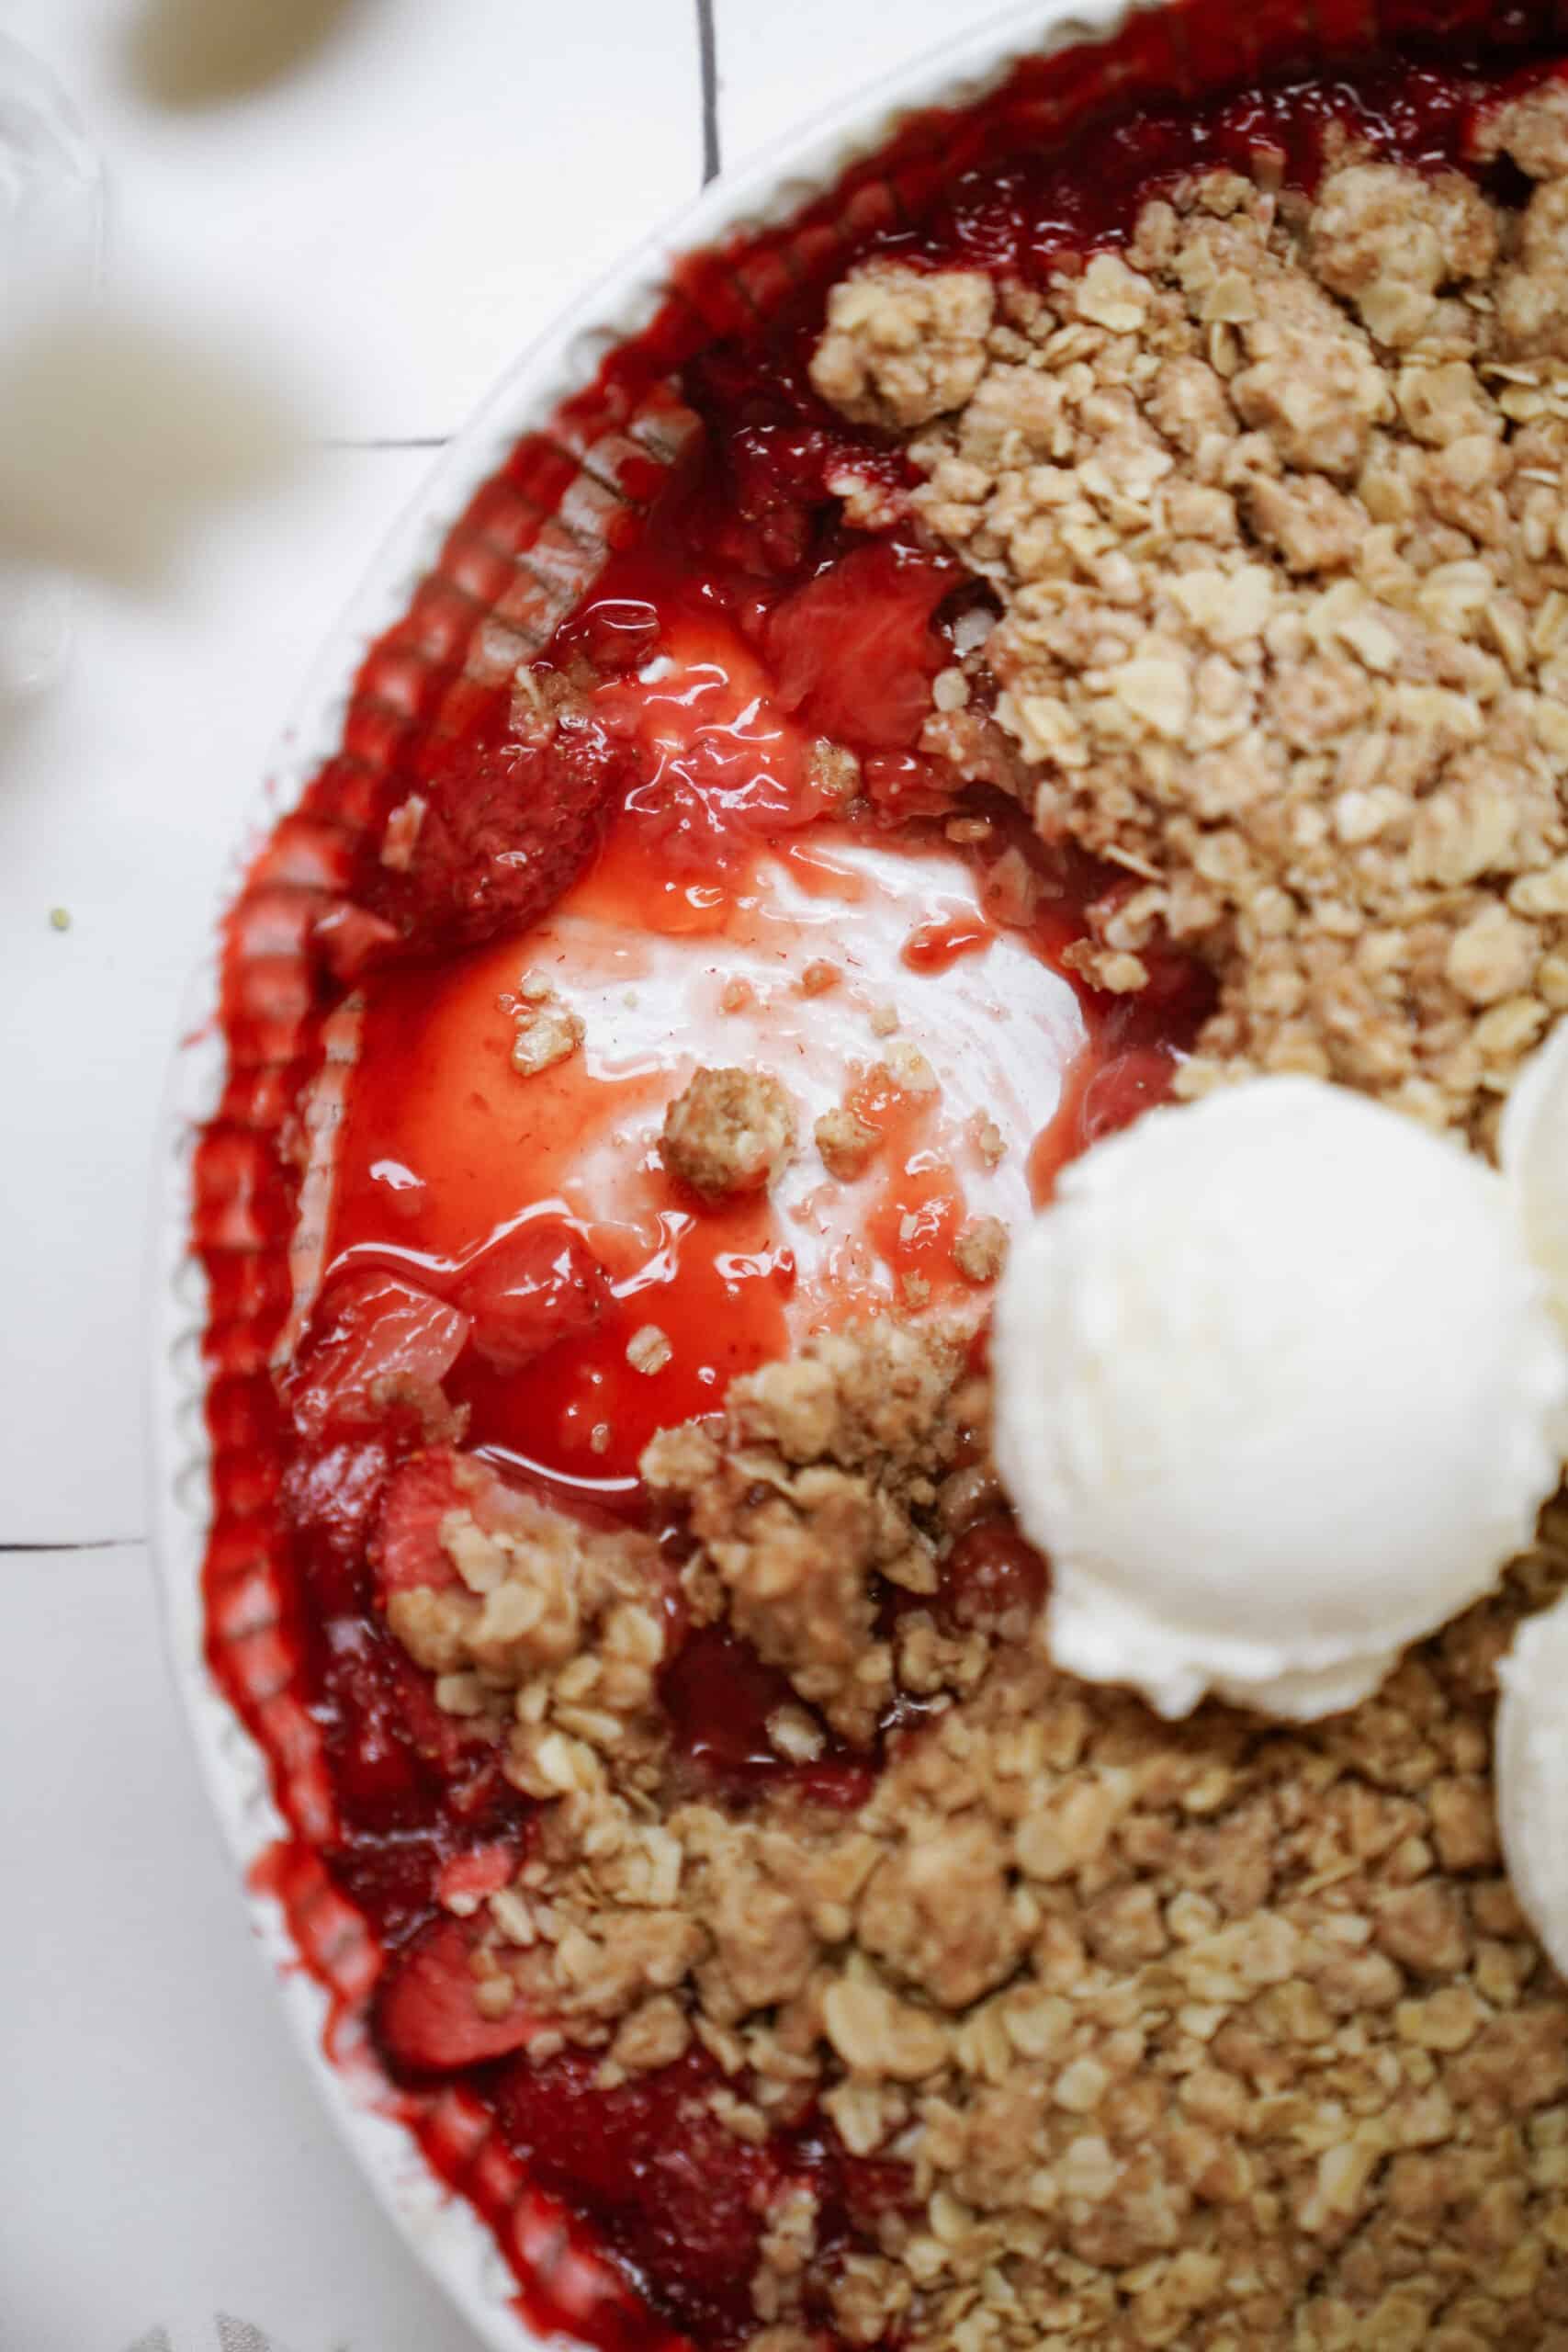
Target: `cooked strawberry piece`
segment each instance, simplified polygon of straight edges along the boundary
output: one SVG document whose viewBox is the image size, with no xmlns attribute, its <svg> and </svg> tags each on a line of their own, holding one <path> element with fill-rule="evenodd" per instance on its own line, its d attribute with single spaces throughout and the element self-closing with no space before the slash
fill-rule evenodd
<svg viewBox="0 0 1568 2352">
<path fill-rule="evenodd" d="M 844 450 L 841 442 L 826 432 L 795 425 L 761 424 L 744 427 L 731 436 L 727 451 L 735 511 L 713 535 L 726 556 L 760 573 L 787 574 L 798 568 L 807 556 L 818 513 L 831 501 L 825 478 Z"/>
<path fill-rule="evenodd" d="M 349 1274 L 333 1285 L 317 1310 L 312 1336 L 302 1351 L 286 1393 L 297 1427 L 307 1439 L 319 1440 L 331 1427 L 371 1421 L 390 1406 L 435 1392 L 460 1352 L 468 1334 L 469 1317 L 417 1285 L 385 1272 Z"/>
<path fill-rule="evenodd" d="M 440 1868 L 434 1883 L 435 1899 L 446 1908 L 460 1916 L 468 1916 L 485 1897 L 508 1884 L 515 1873 L 519 1860 L 518 1849 L 507 1843 L 494 1843 L 450 1857 Z"/>
<path fill-rule="evenodd" d="M 377 1996 L 376 2022 L 383 2045 L 399 2066 L 423 2074 L 475 2065 L 521 2049 L 540 2030 L 541 2020 L 518 1998 L 502 2017 L 487 2018 L 475 2001 L 478 1982 L 469 1960 L 479 1940 L 478 1924 L 451 1918 L 433 1924 L 390 1963 Z"/>
<path fill-rule="evenodd" d="M 436 1709 L 429 1681 L 390 1635 L 355 1618 L 337 1620 L 331 1628 L 324 1681 L 330 1705 L 328 1737 L 344 1806 L 360 1827 L 401 1824 L 410 1803 L 423 1791 L 448 1779 L 462 1764 L 465 1722 Z"/>
<path fill-rule="evenodd" d="M 635 780 L 636 768 L 625 744 L 595 718 L 590 706 L 565 708 L 537 740 L 524 741 L 514 732 L 504 700 L 492 716 L 463 737 L 441 736 L 427 745 L 420 759 L 416 787 L 425 805 L 415 848 L 406 868 L 369 860 L 359 880 L 357 898 L 422 956 L 476 943 L 537 920 L 572 882 L 594 846 L 605 807 Z"/>
<path fill-rule="evenodd" d="M 610 2239 L 685 2328 L 723 2333 L 751 2319 L 749 2287 L 768 2211 L 792 2178 L 775 2147 L 741 2143 L 721 2125 L 704 2101 L 715 2077 L 711 2060 L 693 2057 L 606 2092 L 596 2087 L 597 2055 L 571 2051 L 542 2066 L 517 2065 L 506 2071 L 496 2101 L 503 2132 L 543 2187 L 592 2200 Z"/>
<path fill-rule="evenodd" d="M 469 1506 L 469 1498 L 457 1482 L 457 1456 L 449 1447 L 422 1449 L 400 1466 L 387 1487 L 378 1522 L 368 1549 L 381 1590 L 389 1593 L 423 1587 L 440 1588 L 457 1582 L 457 1573 L 440 1543 L 441 1525 L 448 1513 Z"/>
<path fill-rule="evenodd" d="M 910 745 L 931 706 L 931 681 L 952 655 L 930 626 L 936 606 L 960 576 L 951 563 L 880 542 L 857 548 L 777 605 L 766 628 L 766 650 L 775 670 L 777 700 L 821 734 L 838 741 L 897 749 Z"/>
<path fill-rule="evenodd" d="M 1049 1574 L 1044 1557 L 1023 1539 L 1009 1513 L 998 1512 L 988 1515 L 957 1539 L 942 1566 L 942 1598 L 944 1610 L 958 1624 L 993 1631 L 1021 1632 L 1043 1600 Z"/>
<path fill-rule="evenodd" d="M 1112 1058 L 1095 1072 L 1084 1091 L 1078 1118 L 1080 1143 L 1082 1148 L 1132 1124 L 1144 1111 L 1169 1100 L 1178 1065 L 1174 1055 L 1161 1047 L 1135 1046 Z"/>
<path fill-rule="evenodd" d="M 369 1557 L 382 1591 L 389 1594 L 419 1587 L 441 1588 L 456 1581 L 456 1572 L 441 1543 L 441 1526 L 450 1511 L 466 1512 L 490 1533 L 528 1523 L 532 1507 L 488 1463 L 443 1445 L 423 1448 L 406 1459 L 388 1484 L 378 1520 L 369 1544 Z"/>
<path fill-rule="evenodd" d="M 661 1678 L 660 1695 L 679 1747 L 699 1770 L 716 1779 L 743 1782 L 759 1775 L 773 1777 L 784 1766 L 767 1732 L 768 1719 L 782 1707 L 795 1703 L 795 1691 L 780 1670 L 764 1663 L 751 1646 L 724 1628 L 712 1625 L 691 1634 L 674 1653 Z"/>
<path fill-rule="evenodd" d="M 317 921 L 311 929 L 311 939 L 327 967 L 337 979 L 350 985 L 400 942 L 400 934 L 392 923 L 349 900 L 333 903 Z"/>
<path fill-rule="evenodd" d="M 457 1301 L 473 1320 L 472 1343 L 476 1352 L 502 1371 L 518 1371 L 563 1339 L 588 1330 L 597 1319 L 609 1287 L 604 1268 L 580 1235 L 561 1217 L 538 1217 L 518 1227 L 484 1250 L 457 1289 Z"/>
<path fill-rule="evenodd" d="M 632 826 L 646 843 L 656 847 L 669 873 L 698 872 L 706 879 L 757 837 L 768 839 L 812 821 L 835 799 L 836 786 L 814 757 L 811 731 L 784 716 L 773 695 L 772 675 L 741 628 L 716 610 L 682 613 L 664 631 L 663 650 L 670 665 L 660 675 L 600 690 L 595 706 L 637 750 L 641 780 L 627 795 L 619 822 Z"/>
<path fill-rule="evenodd" d="M 886 2215 L 908 2211 L 912 2201 L 913 2180 L 908 2165 L 886 2159 L 858 2158 L 844 2154 L 838 2159 L 839 2201 L 854 2228 L 866 2236 L 876 2236 Z"/>
<path fill-rule="evenodd" d="M 300 1452 L 290 1464 L 283 1480 L 283 1496 L 288 1518 L 302 1538 L 306 1566 L 319 1607 L 328 1615 L 361 1606 L 365 1592 L 364 1566 L 367 1533 L 386 1484 L 389 1469 L 388 1449 L 378 1436 L 361 1435 L 318 1452 Z"/>
</svg>

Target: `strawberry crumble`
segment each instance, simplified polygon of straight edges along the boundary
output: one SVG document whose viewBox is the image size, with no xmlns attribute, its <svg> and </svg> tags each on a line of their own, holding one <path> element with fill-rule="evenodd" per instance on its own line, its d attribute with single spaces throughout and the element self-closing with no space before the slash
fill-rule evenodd
<svg viewBox="0 0 1568 2352">
<path fill-rule="evenodd" d="M 1124 106 L 1075 146 L 1043 142 L 1022 79 L 942 129 L 943 165 L 838 235 L 774 231 L 727 257 L 745 302 L 694 266 L 671 310 L 473 502 L 408 619 L 369 655 L 338 754 L 264 851 L 231 921 L 223 997 L 231 1087 L 198 1150 L 197 1239 L 209 1275 L 216 1520 L 206 1575 L 213 1667 L 273 1762 L 295 1931 L 337 1997 L 333 2031 L 499 2234 L 528 2319 L 606 2346 L 904 2351 L 1459 2352 L 1568 2344 L 1568 1996 L 1525 1923 L 1500 1858 L 1490 1758 L 1496 1666 L 1517 1623 L 1568 1586 L 1568 1515 L 1560 1497 L 1497 1592 L 1413 1651 L 1364 1704 L 1308 1726 L 1209 1704 L 1182 1724 L 1054 1666 L 1038 1631 L 1050 1566 L 1018 1533 L 991 1459 L 987 1313 L 1010 1239 L 1073 1156 L 1154 1104 L 1262 1069 L 1331 1076 L 1488 1152 L 1512 1078 L 1568 996 L 1568 89 L 1540 56 L 1437 66 L 1423 52 L 1184 106 Z"/>
</svg>

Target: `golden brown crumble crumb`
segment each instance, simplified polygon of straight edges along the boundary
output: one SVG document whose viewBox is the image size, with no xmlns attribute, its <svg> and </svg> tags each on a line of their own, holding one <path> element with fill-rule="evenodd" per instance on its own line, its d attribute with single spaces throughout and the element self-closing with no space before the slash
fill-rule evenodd
<svg viewBox="0 0 1568 2352">
<path fill-rule="evenodd" d="M 976 1114 L 969 1130 L 976 1153 L 986 1167 L 993 1169 L 1000 1165 L 1006 1155 L 1006 1140 L 998 1123 L 986 1114 Z"/>
<path fill-rule="evenodd" d="M 986 336 L 993 315 L 992 282 L 982 273 L 960 271 L 922 272 L 897 264 L 874 262 L 856 271 L 831 290 L 826 330 L 812 362 L 812 382 L 821 396 L 856 422 L 910 428 L 961 406 L 975 390 L 987 362 Z"/>
<path fill-rule="evenodd" d="M 820 1116 L 815 1124 L 814 1136 L 821 1160 L 829 1174 L 840 1181 L 852 1181 L 863 1173 L 880 1147 L 880 1132 L 846 1107 L 839 1107 Z"/>
<path fill-rule="evenodd" d="M 878 1581 L 920 1594 L 935 1589 L 934 1544 L 913 1515 L 913 1501 L 934 1493 L 931 1473 L 947 1465 L 958 1436 L 948 1410 L 958 1363 L 958 1342 L 942 1332 L 915 1334 L 888 1320 L 859 1335 L 823 1337 L 793 1360 L 770 1365 L 730 1388 L 722 1430 L 709 1434 L 694 1424 L 657 1437 L 643 1455 L 643 1474 L 651 1487 L 684 1512 L 700 1547 L 682 1578 L 697 1623 L 725 1617 L 846 1739 L 866 1742 L 892 1698 L 894 1651 L 875 1633 Z M 887 1458 L 884 1475 L 868 1475 L 880 1452 Z"/>
<path fill-rule="evenodd" d="M 1007 1260 L 1008 1232 L 1001 1221 L 992 1216 L 972 1220 L 961 1229 L 954 1241 L 953 1250 L 954 1261 L 966 1279 L 978 1285 L 989 1283 L 998 1277 Z"/>
<path fill-rule="evenodd" d="M 851 749 L 821 737 L 813 743 L 809 755 L 811 782 L 829 799 L 844 803 L 853 799 L 860 790 L 862 771 L 859 758 Z"/>
<path fill-rule="evenodd" d="M 518 1009 L 516 1032 L 510 1056 L 512 1068 L 523 1076 L 533 1076 L 570 1057 L 579 1047 L 585 1033 L 582 1018 L 551 996 L 537 1000 L 525 999 Z"/>
<path fill-rule="evenodd" d="M 641 1534 L 600 1535 L 542 1506 L 517 1498 L 507 1528 L 491 1532 L 461 1508 L 446 1514 L 440 1542 L 458 1580 L 442 1588 L 417 1587 L 391 1594 L 386 1609 L 389 1628 L 417 1662 L 436 1677 L 436 1702 L 449 1713 L 509 1725 L 507 1775 L 525 1794 L 548 1798 L 568 1787 L 600 1783 L 604 1752 L 615 1748 L 617 1773 L 635 1778 L 662 1741 L 653 1680 L 664 1649 L 654 1545 Z"/>
<path fill-rule="evenodd" d="M 788 1094 L 773 1076 L 739 1068 L 699 1068 L 684 1091 L 667 1106 L 660 1147 L 667 1169 L 702 1195 L 716 1198 L 765 1189 L 787 1160 L 795 1140 L 795 1116 Z"/>
<path fill-rule="evenodd" d="M 1245 1069 L 1304 1069 L 1358 1086 L 1485 1144 L 1496 1100 L 1568 991 L 1568 531 L 1562 524 L 1568 473 L 1568 100 L 1554 81 L 1500 107 L 1484 136 L 1539 182 L 1524 213 L 1507 214 L 1469 179 L 1339 153 L 1310 204 L 1215 173 L 1145 205 L 1128 247 L 1037 289 L 1000 284 L 969 390 L 908 445 L 925 480 L 913 499 L 929 529 L 990 582 L 1002 608 L 979 657 L 961 662 L 966 699 L 932 712 L 926 747 L 1021 797 L 1046 842 L 1072 842 L 1124 867 L 1131 880 L 1093 905 L 1077 967 L 1098 988 L 1135 994 L 1168 941 L 1206 960 L 1219 978 L 1218 1002 L 1179 1084 L 1190 1093 Z M 818 349 L 818 390 L 841 404 L 844 335 L 831 320 Z M 883 339 L 908 289 L 888 278 L 875 296 Z"/>
<path fill-rule="evenodd" d="M 651 1375 L 662 1369 L 671 1359 L 673 1351 L 670 1339 L 660 1327 L 650 1323 L 639 1328 L 633 1335 L 626 1347 L 626 1360 L 635 1371 Z"/>
<path fill-rule="evenodd" d="M 384 867 L 400 872 L 407 871 L 412 865 L 428 804 L 423 795 L 412 793 L 389 811 L 386 820 L 378 860 Z"/>
<path fill-rule="evenodd" d="M 1171 1726 L 1126 1692 L 1075 1682 L 1025 1636 L 949 1632 L 923 1603 L 949 1544 L 986 1519 L 985 1400 L 953 1336 L 881 1322 L 735 1384 L 722 1423 L 667 1430 L 648 1452 L 649 1482 L 682 1504 L 698 1547 L 683 1574 L 697 1613 L 727 1611 L 795 1677 L 803 1702 L 774 1715 L 770 1735 L 793 1761 L 821 1752 L 820 1706 L 863 1732 L 871 1693 L 932 1691 L 933 1718 L 889 1739 L 886 1768 L 858 1810 L 816 1804 L 785 1777 L 732 1815 L 674 1766 L 648 1702 L 661 1641 L 645 1538 L 588 1536 L 542 1510 L 502 1544 L 455 1512 L 443 1536 L 463 1589 L 398 1599 L 393 1623 L 416 1654 L 505 1703 L 513 1776 L 550 1801 L 518 1878 L 490 1901 L 474 1997 L 499 2015 L 519 1996 L 551 2022 L 536 2055 L 573 2041 L 600 2052 L 606 2083 L 671 2063 L 695 2037 L 720 2063 L 715 2113 L 744 2140 L 818 2109 L 852 2153 L 904 2165 L 908 2194 L 852 2253 L 825 2260 L 809 2211 L 771 2216 L 751 2290 L 765 2346 L 813 2267 L 841 2334 L 869 2346 L 894 2329 L 913 2352 L 1179 2346 L 1181 2352 L 1348 2352 L 1553 2344 L 1568 2320 L 1568 2000 L 1501 1877 L 1489 1768 L 1495 1666 L 1517 1619 L 1568 1585 L 1568 1499 L 1547 1507 L 1538 1542 L 1496 1593 L 1416 1651 L 1362 1707 L 1312 1726 L 1275 1726 L 1215 1705 Z M 909 1598 L 891 1642 L 877 1641 L 842 1563 L 895 1565 L 903 1546 Z M 479 1614 L 513 1588 L 535 1600 L 522 1628 L 479 1634 Z"/>
<path fill-rule="evenodd" d="M 1478 155 L 1489 161 L 1500 153 L 1508 155 L 1533 181 L 1568 177 L 1568 81 L 1557 75 L 1541 82 L 1519 97 L 1491 109 L 1482 119 L 1477 144 Z"/>
<path fill-rule="evenodd" d="M 927 1057 L 912 1041 L 900 1039 L 893 1041 L 877 1069 L 878 1074 L 904 1091 L 917 1095 L 939 1091 L 939 1081 Z"/>
</svg>

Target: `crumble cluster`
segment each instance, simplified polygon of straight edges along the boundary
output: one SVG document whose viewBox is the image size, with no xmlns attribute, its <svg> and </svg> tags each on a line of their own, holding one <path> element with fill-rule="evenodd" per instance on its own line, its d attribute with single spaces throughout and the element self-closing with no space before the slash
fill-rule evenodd
<svg viewBox="0 0 1568 2352">
<path fill-rule="evenodd" d="M 788 1161 L 795 1140 L 795 1112 L 787 1092 L 772 1074 L 738 1068 L 703 1067 L 667 1108 L 659 1148 L 668 1171 L 710 1200 L 764 1190 Z"/>
<path fill-rule="evenodd" d="M 714 2064 L 713 2113 L 743 2143 L 820 2114 L 852 2155 L 903 2166 L 908 2196 L 885 2206 L 874 2238 L 827 2252 L 808 2183 L 784 2181 L 751 2279 L 756 2352 L 815 2352 L 825 2323 L 849 2346 L 895 2337 L 916 2352 L 1179 2346 L 1183 2352 L 1470 2352 L 1568 2333 L 1568 1999 L 1524 1924 L 1501 1867 L 1489 1774 L 1495 1668 L 1519 1616 L 1568 1583 L 1568 1505 L 1557 1504 L 1503 1589 L 1411 1656 L 1372 1701 L 1319 1726 L 1279 1728 L 1215 1705 L 1172 1727 L 1128 1694 L 1078 1683 L 1051 1668 L 1016 1590 L 959 1612 L 939 1598 L 953 1552 L 994 1519 L 998 1497 L 986 1446 L 987 1396 L 959 1330 L 885 1318 L 734 1384 L 723 1419 L 662 1432 L 642 1466 L 690 1532 L 679 1583 L 694 1618 L 729 1623 L 788 1676 L 797 1696 L 768 1725 L 782 1761 L 810 1764 L 833 1731 L 860 1745 L 898 1700 L 923 1702 L 923 1726 L 886 1736 L 886 1768 L 859 1808 L 829 1805 L 786 1770 L 736 1812 L 678 1758 L 655 1698 L 667 1621 L 647 1539 L 587 1533 L 540 1507 L 496 1537 L 457 1510 L 442 1525 L 456 1585 L 393 1597 L 389 1617 L 450 1709 L 491 1724 L 516 1785 L 546 1803 L 526 1861 L 484 1910 L 473 1997 L 490 2017 L 522 2003 L 548 2024 L 529 2044 L 536 2064 L 570 2043 L 597 2051 L 606 2087 L 701 2047 Z"/>
<path fill-rule="evenodd" d="M 580 1784 L 583 1755 L 615 1751 L 617 1771 L 627 1788 L 655 1788 L 666 1735 L 655 1681 L 667 1647 L 657 1546 L 632 1532 L 598 1533 L 525 1496 L 509 1497 L 504 1527 L 482 1526 L 473 1510 L 459 1506 L 446 1512 L 440 1522 L 440 1546 L 456 1575 L 447 1586 L 419 1585 L 389 1595 L 387 1623 L 413 1659 L 434 1676 L 436 1703 L 450 1713 L 489 1725 L 508 1742 L 508 1776 L 524 1793 L 546 1802 Z M 459 1485 L 468 1467 L 459 1458 Z"/>
<path fill-rule="evenodd" d="M 1568 100 L 1554 82 L 1499 110 L 1485 139 L 1537 183 L 1521 213 L 1500 209 L 1459 173 L 1421 174 L 1341 150 L 1311 202 L 1216 172 L 1145 207 L 1124 254 L 1101 253 L 1043 289 L 873 261 L 835 289 L 812 369 L 818 390 L 849 416 L 903 433 L 924 480 L 912 503 L 928 529 L 994 586 L 1000 612 L 986 644 L 941 678 L 926 746 L 1021 797 L 1046 842 L 1077 842 L 1127 875 L 1093 910 L 1077 966 L 1100 989 L 1136 991 L 1163 942 L 1200 955 L 1218 976 L 1219 1001 L 1180 1083 L 1189 1093 L 1249 1069 L 1305 1071 L 1358 1086 L 1485 1144 L 1495 1102 L 1568 993 Z"/>
</svg>

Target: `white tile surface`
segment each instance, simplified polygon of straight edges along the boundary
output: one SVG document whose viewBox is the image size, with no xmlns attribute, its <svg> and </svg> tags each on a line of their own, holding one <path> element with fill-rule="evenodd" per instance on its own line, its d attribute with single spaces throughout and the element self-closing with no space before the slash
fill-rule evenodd
<svg viewBox="0 0 1568 2352">
<path fill-rule="evenodd" d="M 6 1007 L 0 1023 L 0 1088 L 7 1132 L 27 1144 L 4 1155 L 6 1340 L 0 1350 L 0 1541 L 32 1543 L 134 1536 L 143 1529 L 141 1277 L 150 1139 L 186 976 L 204 938 L 241 825 L 259 790 L 272 742 L 315 652 L 398 511 L 432 461 L 427 452 L 331 452 L 290 497 L 217 535 L 200 552 L 177 599 L 160 609 L 130 609 L 85 594 L 79 599 L 73 671 L 0 751 L 0 917 Z M 70 912 L 69 932 L 50 928 L 53 906 Z"/>
<path fill-rule="evenodd" d="M 850 0 L 795 0 L 787 9 L 764 6 L 760 0 L 715 0 L 724 164 L 738 164 L 761 146 L 939 43 L 951 40 L 998 14 L 996 0 L 900 0 L 897 8 Z"/>
<path fill-rule="evenodd" d="M 243 105 L 172 118 L 135 104 L 117 72 L 123 29 L 140 0 L 0 0 L 0 26 L 33 48 L 65 81 L 110 168 L 115 266 L 126 286 L 243 322 L 314 388 L 324 431 L 356 436 L 450 433 L 533 332 L 700 182 L 700 109 L 693 0 L 604 0 L 590 9 L 516 0 L 368 0 L 299 77 Z"/>
<path fill-rule="evenodd" d="M 0 747 L 0 1589 L 6 1626 L 0 1650 L 0 2352 L 214 2352 L 220 2312 L 265 2329 L 276 2352 L 460 2352 L 471 2340 L 395 2241 L 317 2109 L 255 1960 L 168 1689 L 141 1547 L 26 1552 L 141 1533 L 141 1281 L 149 1133 L 185 978 L 276 730 L 321 638 L 430 459 L 428 451 L 335 451 L 288 497 L 215 528 L 169 603 L 141 611 L 84 596 L 71 674 Z M 72 86 L 109 166 L 116 271 L 127 293 L 244 321 L 316 392 L 322 434 L 378 442 L 449 431 L 547 314 L 697 184 L 701 153 L 694 0 L 606 0 L 577 12 L 531 0 L 365 0 L 342 38 L 297 84 L 245 106 L 175 123 L 132 104 L 113 74 L 130 0 L 0 0 L 0 28 L 36 48 Z M 716 0 L 722 152 L 728 159 L 983 11 L 968 0 L 908 0 L 895 17 L 875 0 Z"/>
<path fill-rule="evenodd" d="M 304 2075 L 236 1902 L 226 1855 L 196 1783 L 187 1739 L 168 1702 L 149 1566 L 141 1547 L 93 1555 L 0 1559 L 7 1634 L 0 1649 L 0 1783 L 7 1793 L 6 1932 L 0 1960 L 0 2067 L 6 2124 L 0 2135 L 0 2346 L 4 2352 L 125 2352 L 150 2330 L 166 2327 L 174 2352 L 216 2352 L 215 2313 L 250 2321 L 285 2352 L 471 2352 L 473 2338 L 407 2256 L 344 2153 Z"/>
</svg>

